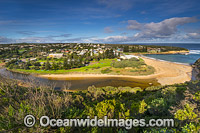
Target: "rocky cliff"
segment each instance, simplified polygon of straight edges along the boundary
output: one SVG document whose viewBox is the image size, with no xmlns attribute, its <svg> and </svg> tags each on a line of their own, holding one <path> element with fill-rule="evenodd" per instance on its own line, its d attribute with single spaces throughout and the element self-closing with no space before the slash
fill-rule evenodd
<svg viewBox="0 0 200 133">
<path fill-rule="evenodd" d="M 193 65 L 193 67 L 197 73 L 196 78 L 196 79 L 200 80 L 200 57 Z"/>
</svg>

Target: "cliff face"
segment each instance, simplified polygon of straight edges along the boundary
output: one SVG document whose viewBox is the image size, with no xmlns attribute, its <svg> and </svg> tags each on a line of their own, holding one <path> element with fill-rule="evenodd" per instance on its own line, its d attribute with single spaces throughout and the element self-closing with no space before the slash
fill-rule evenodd
<svg viewBox="0 0 200 133">
<path fill-rule="evenodd" d="M 193 67 L 198 74 L 197 73 L 196 79 L 200 80 L 200 57 L 193 65 Z"/>
</svg>

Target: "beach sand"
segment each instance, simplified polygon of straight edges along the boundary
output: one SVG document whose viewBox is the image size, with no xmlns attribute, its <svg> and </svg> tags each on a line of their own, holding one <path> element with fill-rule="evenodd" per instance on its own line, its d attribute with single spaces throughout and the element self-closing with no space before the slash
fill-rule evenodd
<svg viewBox="0 0 200 133">
<path fill-rule="evenodd" d="M 152 78 L 156 78 L 161 85 L 169 85 L 177 83 L 184 83 L 186 81 L 190 81 L 192 78 L 192 67 L 189 65 L 175 63 L 166 61 L 162 61 L 154 59 L 150 59 L 145 57 L 142 58 L 145 60 L 146 64 L 151 66 L 155 68 L 156 72 L 154 74 L 150 75 L 148 75 Z"/>
<path fill-rule="evenodd" d="M 154 78 L 158 80 L 158 82 L 162 85 L 169 85 L 177 83 L 183 83 L 186 81 L 190 81 L 192 76 L 192 67 L 188 65 L 174 63 L 172 62 L 156 60 L 157 59 L 152 59 L 145 57 L 141 57 L 145 62 L 146 64 L 151 66 L 155 68 L 155 73 L 150 75 L 144 76 L 138 76 L 122 75 L 118 75 L 100 74 L 53 74 L 39 75 L 39 77 L 55 79 L 61 79 L 85 77 L 126 77 L 140 79 L 150 79 Z"/>
</svg>

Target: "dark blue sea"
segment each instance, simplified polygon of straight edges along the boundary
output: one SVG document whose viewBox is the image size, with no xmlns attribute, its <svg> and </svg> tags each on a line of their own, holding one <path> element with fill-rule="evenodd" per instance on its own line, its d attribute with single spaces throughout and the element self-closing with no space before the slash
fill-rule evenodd
<svg viewBox="0 0 200 133">
<path fill-rule="evenodd" d="M 159 54 L 145 55 L 149 57 L 158 59 L 163 60 L 174 62 L 183 63 L 189 64 L 193 64 L 196 60 L 200 58 L 200 42 L 198 45 L 197 43 L 195 44 L 189 43 L 185 44 L 187 43 L 182 44 L 178 43 L 163 43 L 159 44 L 144 44 L 147 45 L 153 45 L 166 46 L 170 46 L 181 47 L 186 48 L 190 50 L 190 53 L 187 55 L 176 54 L 170 55 L 163 55 Z"/>
</svg>

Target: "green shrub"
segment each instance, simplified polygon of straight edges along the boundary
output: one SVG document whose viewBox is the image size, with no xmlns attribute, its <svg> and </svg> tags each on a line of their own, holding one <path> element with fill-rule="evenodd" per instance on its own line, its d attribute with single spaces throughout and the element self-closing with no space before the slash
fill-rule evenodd
<svg viewBox="0 0 200 133">
<path fill-rule="evenodd" d="M 176 92 L 180 94 L 181 93 L 185 92 L 186 88 L 187 87 L 177 87 Z"/>
<path fill-rule="evenodd" d="M 186 124 L 183 128 L 182 126 L 182 132 L 185 133 L 196 133 L 200 131 L 200 125 L 197 125 L 193 123 L 188 123 L 190 124 Z"/>
<path fill-rule="evenodd" d="M 171 96 L 175 96 L 176 94 L 176 89 L 178 88 L 174 87 L 167 87 L 163 89 L 162 90 L 161 92 L 163 96 L 167 97 Z"/>
<path fill-rule="evenodd" d="M 191 107 L 189 106 L 191 105 L 187 104 L 184 106 L 184 109 L 179 109 L 175 114 L 175 118 L 179 120 L 183 120 L 181 121 L 188 119 L 188 120 L 192 120 L 196 118 L 197 116 L 198 115 L 193 112 L 194 109 Z"/>
<path fill-rule="evenodd" d="M 144 90 L 147 91 L 154 91 L 162 89 L 163 86 L 151 86 L 149 87 L 148 87 Z"/>
<path fill-rule="evenodd" d="M 200 102 L 200 91 L 199 91 L 195 93 L 193 99 Z"/>
<path fill-rule="evenodd" d="M 112 72 L 113 71 L 108 68 L 105 69 L 100 71 L 102 72 L 100 73 L 104 73 L 103 74 Z"/>
<path fill-rule="evenodd" d="M 158 115 L 166 114 L 166 113 L 168 110 L 168 106 L 166 100 L 163 98 L 158 98 L 153 100 L 152 100 L 150 104 L 148 105 L 148 109 L 151 114 Z"/>
<path fill-rule="evenodd" d="M 143 62 L 145 61 L 141 61 L 135 58 L 130 58 L 132 59 L 119 61 L 113 63 L 112 65 L 114 66 L 112 67 L 119 68 L 131 67 L 136 68 L 134 67 L 138 68 L 144 65 L 147 65 Z"/>
</svg>

